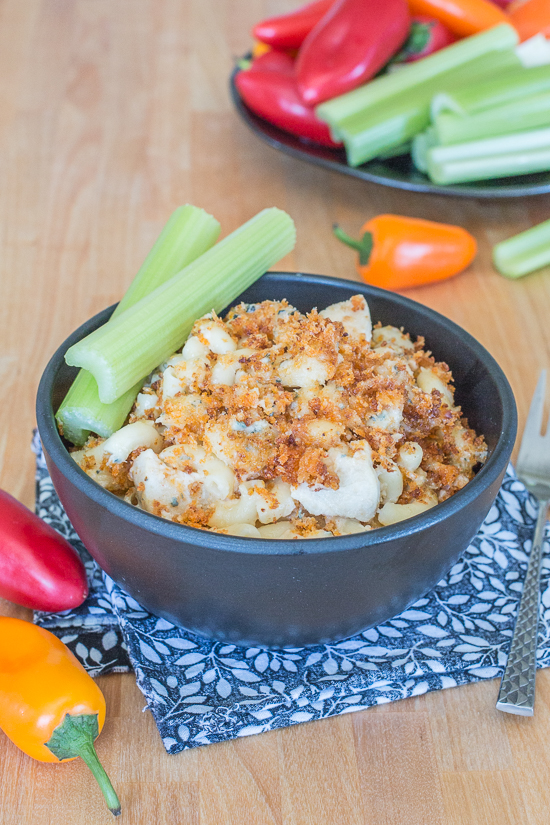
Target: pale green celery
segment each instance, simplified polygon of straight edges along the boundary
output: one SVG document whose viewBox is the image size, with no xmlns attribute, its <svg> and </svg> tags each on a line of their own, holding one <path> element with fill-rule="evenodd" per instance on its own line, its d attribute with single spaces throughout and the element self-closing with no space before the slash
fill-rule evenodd
<svg viewBox="0 0 550 825">
<path fill-rule="evenodd" d="M 500 273 L 510 278 L 518 278 L 524 275 L 542 268 L 550 264 L 550 219 L 540 224 L 514 236 L 496 245 L 493 250 L 493 261 L 496 268 Z"/>
<path fill-rule="evenodd" d="M 380 153 L 377 157 L 379 160 L 383 160 L 390 159 L 404 155 L 408 155 L 411 151 L 412 147 L 412 141 L 407 141 Z"/>
<path fill-rule="evenodd" d="M 436 77 L 417 84 L 415 88 L 391 95 L 382 105 L 378 105 L 355 112 L 340 120 L 337 125 L 331 125 L 331 131 L 338 140 L 344 132 L 359 132 L 361 128 L 376 120 L 380 120 L 388 113 L 395 113 L 420 105 L 425 106 L 428 102 L 428 108 L 435 95 L 441 91 L 449 92 L 463 88 L 472 83 L 476 84 L 484 77 L 497 70 L 504 58 L 514 54 L 512 49 L 505 52 L 492 52 L 477 57 Z"/>
<path fill-rule="evenodd" d="M 86 370 L 81 369 L 77 375 L 56 415 L 60 431 L 67 440 L 77 446 L 83 446 L 91 433 L 107 438 L 122 426 L 141 388 L 143 381 L 139 382 L 121 397 L 111 404 L 103 404 L 99 398 L 97 383 L 94 377 Z"/>
<path fill-rule="evenodd" d="M 68 364 L 88 369 L 97 380 L 101 401 L 111 404 L 182 346 L 196 319 L 211 311 L 220 312 L 282 257 L 293 249 L 295 241 L 295 228 L 292 220 L 284 211 L 274 208 L 264 210 L 206 252 L 141 301 L 70 348 L 65 357 Z"/>
<path fill-rule="evenodd" d="M 532 131 L 447 146 L 435 146 L 427 151 L 428 175 L 433 182 L 441 185 L 533 173 L 540 171 L 550 170 L 550 129 L 540 129 Z"/>
<path fill-rule="evenodd" d="M 437 144 L 446 145 L 477 140 L 522 131 L 526 131 L 543 127 L 550 126 L 550 91 L 542 94 L 529 96 L 497 107 L 493 107 L 475 115 L 463 116 L 451 113 L 443 113 L 436 116 L 433 126 Z"/>
<path fill-rule="evenodd" d="M 365 125 L 359 125 L 354 128 L 341 130 L 340 136 L 345 145 L 347 162 L 351 166 L 355 167 L 375 158 L 381 154 L 401 145 L 429 125 L 429 112 L 427 104 L 421 105 L 411 103 L 407 108 L 401 107 L 397 113 L 393 114 L 386 109 L 379 114 L 378 118 L 373 118 Z"/>
<path fill-rule="evenodd" d="M 373 109 L 385 104 L 393 96 L 408 92 L 413 93 L 418 85 L 436 78 L 480 56 L 495 52 L 514 49 L 518 42 L 518 36 L 513 27 L 507 24 L 502 24 L 481 33 L 464 39 L 414 63 L 409 64 L 398 72 L 382 75 L 351 91 L 321 104 L 315 110 L 318 117 L 334 129 L 343 120 L 359 112 Z M 519 59 L 514 53 L 509 59 L 519 65 Z"/>
<path fill-rule="evenodd" d="M 429 150 L 429 155 L 439 160 L 450 159 L 463 160 L 472 157 L 489 157 L 495 155 L 509 153 L 515 151 L 528 151 L 547 147 L 550 143 L 550 128 L 543 128 L 484 139 L 445 146 L 435 146 Z"/>
<path fill-rule="evenodd" d="M 433 146 L 437 145 L 434 129 L 431 125 L 425 130 L 417 135 L 412 142 L 411 156 L 415 167 L 421 172 L 426 174 L 428 170 L 427 155 L 428 150 Z"/>
<path fill-rule="evenodd" d="M 493 77 L 463 86 L 454 90 L 447 90 L 438 93 L 434 96 L 431 107 L 432 120 L 440 113 L 451 112 L 464 115 L 482 112 L 492 107 L 503 105 L 533 95 L 550 91 L 550 66 L 545 65 L 539 67 L 508 70 L 502 74 L 498 73 Z"/>
<path fill-rule="evenodd" d="M 143 298 L 208 249 L 217 241 L 221 225 L 210 215 L 203 210 L 191 205 L 177 207 L 171 216 L 124 296 L 114 311 L 112 318 L 116 317 Z M 100 401 L 95 378 L 85 370 L 80 370 L 57 412 L 56 417 L 63 435 L 77 446 L 84 444 L 91 432 L 106 438 L 121 427 L 131 408 L 142 383 L 138 382 L 112 404 L 104 404 Z"/>
<path fill-rule="evenodd" d="M 516 48 L 516 53 L 525 67 L 532 67 L 550 64 L 550 43 L 542 32 L 538 33 L 527 40 L 519 44 Z"/>
<path fill-rule="evenodd" d="M 495 156 L 487 157 L 474 157 L 454 161 L 450 159 L 444 161 L 435 160 L 428 155 L 428 174 L 433 183 L 444 185 L 515 176 L 550 170 L 550 142 L 547 147 L 520 152 L 516 151 Z"/>
<path fill-rule="evenodd" d="M 430 117 L 430 103 L 435 91 L 442 88 L 454 88 L 480 78 L 494 67 L 494 53 L 486 55 L 482 55 L 433 79 L 420 84 L 413 90 L 404 92 L 389 99 L 384 106 L 377 106 L 376 110 L 358 113 L 341 121 L 338 127 L 338 138 L 344 142 L 348 165 L 357 166 L 411 139 L 429 125 Z"/>
<path fill-rule="evenodd" d="M 221 229 L 219 222 L 211 215 L 200 208 L 189 204 L 176 208 L 115 311 L 114 316 L 132 306 L 205 252 L 215 244 L 219 236 Z"/>
</svg>

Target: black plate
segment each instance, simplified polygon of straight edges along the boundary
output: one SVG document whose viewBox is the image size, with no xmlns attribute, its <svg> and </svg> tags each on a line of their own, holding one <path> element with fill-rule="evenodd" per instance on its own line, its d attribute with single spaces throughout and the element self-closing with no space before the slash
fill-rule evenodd
<svg viewBox="0 0 550 825">
<path fill-rule="evenodd" d="M 466 197 L 490 198 L 520 197 L 550 193 L 550 172 L 545 172 L 491 180 L 470 184 L 462 184 L 451 186 L 443 186 L 432 183 L 427 176 L 421 173 L 415 168 L 409 155 L 405 155 L 387 160 L 374 160 L 357 167 L 347 165 L 345 151 L 322 147 L 294 136 L 276 127 L 254 114 L 242 101 L 235 86 L 235 76 L 240 69 L 236 68 L 230 78 L 230 89 L 234 104 L 242 119 L 256 135 L 265 141 L 271 146 L 288 154 L 322 167 L 358 178 L 390 187 L 411 191 Z"/>
</svg>

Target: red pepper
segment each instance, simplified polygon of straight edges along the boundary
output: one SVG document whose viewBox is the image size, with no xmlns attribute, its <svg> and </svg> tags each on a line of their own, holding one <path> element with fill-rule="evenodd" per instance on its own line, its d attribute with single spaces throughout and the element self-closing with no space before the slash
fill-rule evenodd
<svg viewBox="0 0 550 825">
<path fill-rule="evenodd" d="M 300 47 L 305 38 L 314 27 L 323 17 L 336 0 L 318 0 L 302 7 L 291 13 L 263 20 L 255 26 L 252 33 L 255 38 L 278 49 L 296 49 Z"/>
<path fill-rule="evenodd" d="M 88 586 L 84 567 L 74 548 L 57 532 L 5 491 L 0 490 L 0 597 L 32 609 L 56 612 L 76 607 L 82 603 L 88 594 Z"/>
<path fill-rule="evenodd" d="M 255 70 L 258 69 L 262 70 L 279 72 L 294 77 L 294 59 L 286 52 L 272 49 L 263 53 L 257 57 L 253 58 L 250 67 Z"/>
<path fill-rule="evenodd" d="M 457 41 L 457 37 L 442 23 L 434 18 L 423 16 L 413 16 L 409 37 L 400 53 L 392 60 L 392 64 L 410 63 L 434 53 Z"/>
<path fill-rule="evenodd" d="M 312 106 L 351 90 L 374 76 L 402 46 L 410 33 L 411 17 L 406 0 L 337 0 L 330 10 L 304 40 L 297 57 L 296 70 L 298 89 L 305 103 Z"/>
<path fill-rule="evenodd" d="M 287 67 L 282 65 L 278 70 L 266 67 L 255 68 L 261 58 L 254 62 L 250 69 L 238 72 L 235 79 L 235 84 L 242 99 L 253 112 L 274 125 L 292 134 L 325 146 L 334 147 L 340 146 L 332 140 L 328 126 L 316 117 L 314 110 L 304 104 L 298 93 L 292 68 L 293 64 L 292 58 L 288 57 Z M 270 57 L 266 53 L 265 58 Z"/>
</svg>

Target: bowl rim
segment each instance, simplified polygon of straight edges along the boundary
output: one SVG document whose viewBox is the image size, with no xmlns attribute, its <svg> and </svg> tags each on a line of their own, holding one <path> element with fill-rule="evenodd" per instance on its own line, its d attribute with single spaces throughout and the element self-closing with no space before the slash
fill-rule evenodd
<svg viewBox="0 0 550 825">
<path fill-rule="evenodd" d="M 481 491 L 489 487 L 503 473 L 515 441 L 517 422 L 517 412 L 513 392 L 503 371 L 491 354 L 471 335 L 457 324 L 436 311 L 405 296 L 355 281 L 314 274 L 295 272 L 269 271 L 260 278 L 268 282 L 292 283 L 297 279 L 304 280 L 312 286 L 355 288 L 368 299 L 369 295 L 388 298 L 404 309 L 411 308 L 460 336 L 490 372 L 501 400 L 503 412 L 502 426 L 494 450 L 474 478 L 453 496 L 424 512 L 398 523 L 346 536 L 333 536 L 314 539 L 265 539 L 232 536 L 174 523 L 127 503 L 92 480 L 72 459 L 58 432 L 52 406 L 53 387 L 57 374 L 63 363 L 66 350 L 96 327 L 98 320 L 108 319 L 116 304 L 101 311 L 89 319 L 64 340 L 49 360 L 40 379 L 36 400 L 36 412 L 38 431 L 45 450 L 63 475 L 83 494 L 110 513 L 137 527 L 167 539 L 217 551 L 259 555 L 296 555 L 339 552 L 382 545 L 391 540 L 412 537 L 433 525 L 440 523 L 470 504 Z"/>
</svg>

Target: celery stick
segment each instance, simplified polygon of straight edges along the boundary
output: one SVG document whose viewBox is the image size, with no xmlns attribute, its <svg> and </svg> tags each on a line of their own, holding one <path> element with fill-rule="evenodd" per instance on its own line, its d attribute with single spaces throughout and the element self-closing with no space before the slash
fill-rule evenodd
<svg viewBox="0 0 550 825">
<path fill-rule="evenodd" d="M 523 68 L 507 71 L 503 74 L 458 88 L 453 91 L 446 90 L 435 95 L 432 104 L 432 118 L 443 112 L 453 112 L 464 115 L 478 113 L 490 108 L 512 102 L 534 94 L 550 91 L 550 65 L 531 68 Z"/>
<path fill-rule="evenodd" d="M 218 313 L 282 257 L 292 250 L 295 242 L 295 229 L 292 219 L 283 211 L 272 207 L 261 212 L 121 315 L 70 348 L 65 357 L 68 364 L 87 368 L 97 380 L 101 400 L 106 404 L 114 401 L 182 346 L 196 319 L 212 310 Z"/>
<path fill-rule="evenodd" d="M 546 65 L 550 64 L 550 43 L 541 31 L 527 40 L 519 44 L 516 48 L 516 53 L 520 60 L 523 66 L 530 68 L 536 66 Z"/>
<path fill-rule="evenodd" d="M 427 103 L 422 105 L 412 103 L 406 108 L 402 106 L 400 111 L 394 114 L 390 113 L 387 109 L 380 113 L 378 118 L 374 118 L 366 125 L 359 124 L 353 126 L 350 130 L 342 129 L 340 135 L 346 150 L 347 163 L 354 167 L 366 162 L 402 144 L 427 127 L 429 123 L 429 111 Z"/>
<path fill-rule="evenodd" d="M 212 246 L 220 233 L 220 225 L 214 218 L 203 210 L 191 205 L 177 207 L 171 216 L 124 296 L 113 313 L 112 319 L 132 306 Z M 139 382 L 114 403 L 107 405 L 100 402 L 96 380 L 87 370 L 80 370 L 55 416 L 64 436 L 78 446 L 84 444 L 91 431 L 106 438 L 122 426 L 141 386 Z"/>
<path fill-rule="evenodd" d="M 412 142 L 411 157 L 416 168 L 421 172 L 426 174 L 428 170 L 427 155 L 428 149 L 438 144 L 435 136 L 435 132 L 432 125 L 425 130 L 417 135 Z"/>
<path fill-rule="evenodd" d="M 541 148 L 545 148 L 550 145 L 550 128 L 544 128 L 495 137 L 445 146 L 434 146 L 429 151 L 429 156 L 441 161 L 449 159 L 458 160 L 466 160 L 471 157 L 488 157 L 508 153 L 535 150 Z"/>
<path fill-rule="evenodd" d="M 496 268 L 500 273 L 510 278 L 518 278 L 550 264 L 550 219 L 540 224 L 495 245 L 493 252 L 493 261 Z"/>
<path fill-rule="evenodd" d="M 390 159 L 404 155 L 408 155 L 412 148 L 412 141 L 407 141 L 385 151 L 382 151 L 377 157 L 378 159 L 383 160 Z"/>
<path fill-rule="evenodd" d="M 82 446 L 92 432 L 106 438 L 122 426 L 134 402 L 143 382 L 139 382 L 120 398 L 110 404 L 103 404 L 99 398 L 97 383 L 94 377 L 86 370 L 81 369 L 77 375 L 56 415 L 60 431 L 65 438 L 77 446 Z"/>
<path fill-rule="evenodd" d="M 550 92 L 531 96 L 488 109 L 480 113 L 469 116 L 462 116 L 451 113 L 444 113 L 437 115 L 434 121 L 434 128 L 437 143 L 446 145 L 482 139 L 500 135 L 550 126 Z"/>
<path fill-rule="evenodd" d="M 529 174 L 550 170 L 550 142 L 547 147 L 519 152 L 515 151 L 490 157 L 472 157 L 460 160 L 435 160 L 428 155 L 428 173 L 431 180 L 436 184 L 445 185 Z M 462 146 L 467 144 L 458 144 Z"/>
<path fill-rule="evenodd" d="M 344 143 L 346 149 L 348 165 L 354 166 L 359 165 L 411 139 L 428 126 L 431 100 L 435 91 L 442 88 L 454 88 L 480 78 L 494 67 L 494 54 L 480 56 L 433 79 L 420 84 L 412 91 L 405 92 L 388 99 L 385 106 L 376 107 L 376 110 L 359 113 L 340 122 L 338 126 L 338 136 Z"/>
<path fill-rule="evenodd" d="M 115 311 L 115 316 L 132 306 L 205 252 L 217 242 L 221 228 L 219 222 L 204 210 L 189 204 L 176 208 Z"/>
<path fill-rule="evenodd" d="M 325 102 L 316 108 L 316 115 L 332 127 L 337 127 L 342 120 L 358 112 L 384 105 L 391 96 L 407 92 L 413 94 L 416 87 L 420 84 L 434 79 L 482 55 L 503 50 L 513 49 L 518 44 L 518 36 L 513 27 L 507 24 L 502 24 L 481 33 L 464 39 L 414 63 L 409 64 L 398 72 L 383 75 L 354 90 Z M 519 58 L 515 57 L 516 61 L 519 65 Z"/>
<path fill-rule="evenodd" d="M 444 146 L 435 146 L 427 151 L 428 174 L 432 181 L 440 185 L 525 174 L 541 171 L 550 170 L 550 128 L 531 131 L 482 140 Z"/>
<path fill-rule="evenodd" d="M 510 60 L 516 60 L 513 49 L 499 52 L 490 52 L 474 58 L 446 72 L 440 73 L 437 77 L 419 83 L 413 89 L 391 95 L 382 105 L 375 105 L 354 113 L 331 125 L 331 132 L 335 140 L 341 140 L 346 133 L 357 132 L 374 121 L 382 119 L 390 112 L 399 112 L 422 106 L 429 112 L 432 100 L 441 90 L 450 91 L 466 87 L 472 83 L 477 83 L 489 74 L 504 73 L 510 71 Z"/>
</svg>

